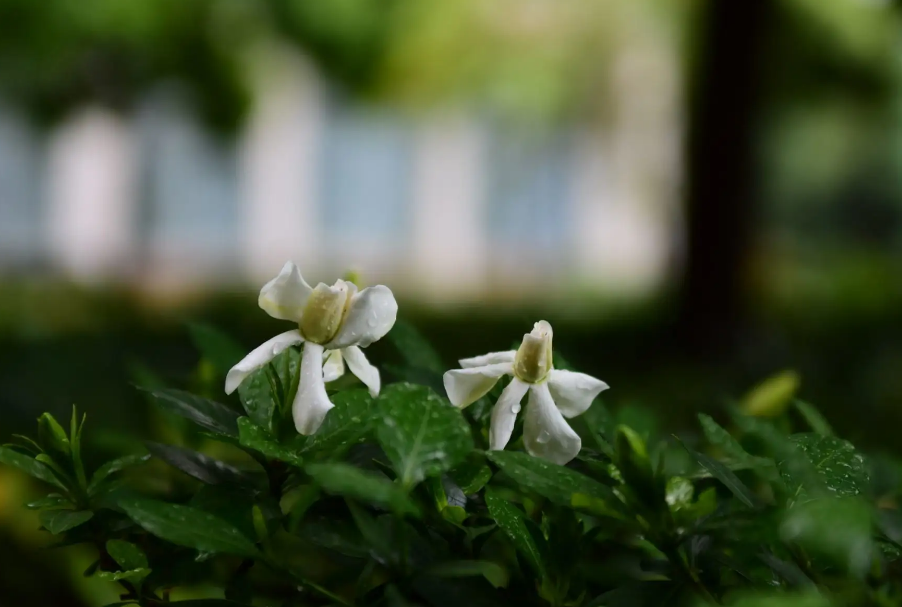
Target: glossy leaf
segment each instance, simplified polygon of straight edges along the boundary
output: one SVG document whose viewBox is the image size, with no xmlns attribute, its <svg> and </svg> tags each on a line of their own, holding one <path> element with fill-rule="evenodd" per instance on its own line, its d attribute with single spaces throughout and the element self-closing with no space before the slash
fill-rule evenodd
<svg viewBox="0 0 902 607">
<path fill-rule="evenodd" d="M 536 538 L 530 532 L 526 524 L 526 516 L 519 508 L 497 495 L 489 487 L 485 494 L 485 500 L 490 514 L 500 528 L 508 537 L 534 570 L 541 578 L 546 576 L 546 566 L 543 560 L 543 552 L 540 548 Z"/>
<path fill-rule="evenodd" d="M 145 454 L 143 455 L 129 455 L 106 462 L 95 471 L 88 486 L 88 490 L 89 494 L 93 494 L 108 477 L 127 468 L 145 463 L 150 459 L 151 455 Z"/>
<path fill-rule="evenodd" d="M 179 447 L 157 443 L 147 442 L 146 445 L 151 454 L 191 476 L 205 483 L 212 484 L 229 483 L 249 485 L 253 484 L 252 479 L 240 470 L 228 464 L 197 452 Z"/>
<path fill-rule="evenodd" d="M 303 437 L 295 437 L 299 440 L 293 440 L 286 444 L 279 443 L 269 432 L 257 425 L 247 417 L 243 417 L 238 420 L 239 436 L 239 442 L 243 446 L 254 450 L 269 458 L 285 462 L 298 467 L 302 466 L 303 460 L 299 453 L 305 442 Z"/>
<path fill-rule="evenodd" d="M 192 507 L 139 498 L 120 500 L 119 505 L 129 517 L 150 533 L 175 544 L 206 552 L 215 553 L 219 552 L 252 558 L 258 556 L 258 551 L 253 542 L 232 525 L 215 516 Z"/>
<path fill-rule="evenodd" d="M 469 427 L 459 410 L 427 387 L 403 383 L 392 385 L 384 389 L 379 399 L 379 413 L 376 420 L 378 440 L 404 485 L 409 486 L 419 482 L 428 476 L 433 476 L 445 472 L 464 459 L 474 447 Z"/>
<path fill-rule="evenodd" d="M 237 420 L 241 416 L 237 412 L 222 404 L 180 390 L 170 389 L 162 389 L 149 392 L 158 406 L 166 411 L 188 419 L 202 427 L 213 432 L 233 436 L 238 436 Z"/>
<path fill-rule="evenodd" d="M 377 409 L 375 401 L 365 389 L 353 389 L 340 392 L 330 397 L 334 406 L 327 415 L 321 427 L 312 436 L 308 437 L 302 448 L 305 453 L 323 453 L 333 458 L 337 452 L 341 452 L 358 443 L 370 432 Z"/>
<path fill-rule="evenodd" d="M 123 540 L 113 539 L 106 542 L 106 548 L 108 553 L 124 571 L 136 569 L 145 569 L 149 567 L 147 558 L 143 551 L 134 544 Z"/>
<path fill-rule="evenodd" d="M 67 489 L 64 485 L 53 472 L 50 467 L 34 458 L 16 451 L 8 447 L 0 446 L 0 463 L 15 467 L 32 476 L 62 489 Z"/>
<path fill-rule="evenodd" d="M 793 501 L 801 501 L 822 496 L 831 496 L 836 497 L 861 495 L 869 484 L 869 471 L 863 456 L 857 452 L 850 442 L 831 436 L 825 436 L 813 433 L 791 435 L 790 440 L 806 459 L 814 475 L 806 470 L 799 471 L 781 461 L 780 470 Z"/>
<path fill-rule="evenodd" d="M 93 511 L 83 510 L 44 510 L 39 513 L 39 517 L 42 525 L 51 533 L 55 535 L 60 534 L 79 526 L 90 520 L 94 515 Z"/>
<path fill-rule="evenodd" d="M 506 474 L 523 487 L 537 493 L 559 504 L 567 505 L 571 503 L 574 494 L 579 494 L 603 500 L 610 503 L 612 508 L 618 500 L 610 488 L 578 472 L 522 452 L 510 451 L 489 451 L 486 456 L 492 461 Z"/>
<path fill-rule="evenodd" d="M 703 454 L 695 451 L 684 445 L 686 449 L 695 459 L 699 465 L 710 473 L 715 478 L 725 485 L 733 494 L 739 500 L 748 507 L 755 507 L 756 498 L 752 492 L 733 472 L 722 463 Z"/>
<path fill-rule="evenodd" d="M 269 365 L 257 370 L 244 380 L 238 389 L 239 397 L 248 417 L 257 425 L 270 431 L 275 431 L 274 422 L 274 411 L 278 408 L 280 394 L 273 392 L 273 385 L 270 381 L 270 375 L 273 371 L 279 382 L 281 391 L 286 393 L 286 389 L 292 385 L 292 379 L 298 375 L 301 356 L 297 348 L 288 348 L 272 360 Z"/>
</svg>

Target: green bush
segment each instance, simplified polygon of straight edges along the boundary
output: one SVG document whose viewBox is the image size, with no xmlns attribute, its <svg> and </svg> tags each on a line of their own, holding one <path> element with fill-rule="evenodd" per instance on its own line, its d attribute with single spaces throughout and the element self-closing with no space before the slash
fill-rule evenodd
<svg viewBox="0 0 902 607">
<path fill-rule="evenodd" d="M 791 390 L 759 389 L 724 415 L 729 430 L 709 416 L 699 415 L 700 436 L 657 438 L 615 422 L 600 399 L 571 423 L 583 442 L 579 455 L 564 467 L 524 453 L 521 422 L 517 422 L 506 450 L 488 450 L 491 409 L 507 382 L 503 380 L 467 409 L 456 409 L 443 396 L 440 357 L 411 326 L 400 322 L 388 336 L 406 363 L 391 370 L 406 381 L 385 385 L 375 398 L 348 375 L 328 385 L 333 407 L 316 433 L 301 437 L 292 425 L 291 404 L 299 382 L 301 352 L 290 347 L 245 379 L 234 398 L 213 400 L 175 389 L 148 386 L 146 395 L 163 410 L 196 424 L 177 446 L 147 442 L 147 454 L 127 455 L 89 471 L 81 460 L 84 419 L 74 412 L 67 429 L 46 413 L 40 418 L 36 440 L 20 437 L 0 450 L 0 461 L 47 483 L 53 491 L 28 505 L 60 546 L 86 542 L 96 548 L 97 560 L 86 573 L 119 585 L 122 604 L 206 606 L 271 605 L 431 605 L 436 607 L 474 605 L 626 606 L 699 604 L 768 605 L 901 605 L 902 520 L 893 499 L 899 487 L 889 465 L 866 460 L 850 443 L 837 437 L 813 406 L 792 400 Z M 225 335 L 196 326 L 193 337 L 203 353 L 201 376 L 216 386 L 244 352 Z M 172 479 L 153 458 L 188 475 Z M 805 420 L 806 428 L 792 428 L 794 419 Z"/>
</svg>

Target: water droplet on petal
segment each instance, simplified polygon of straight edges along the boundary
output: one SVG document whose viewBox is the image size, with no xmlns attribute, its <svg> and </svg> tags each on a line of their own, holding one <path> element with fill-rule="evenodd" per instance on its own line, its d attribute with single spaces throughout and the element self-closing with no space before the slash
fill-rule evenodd
<svg viewBox="0 0 902 607">
<path fill-rule="evenodd" d="M 511 406 L 511 412 L 515 414 L 519 413 L 521 409 L 521 405 L 519 403 L 515 403 L 515 404 Z"/>
<path fill-rule="evenodd" d="M 547 443 L 550 439 L 550 435 L 547 431 L 543 430 L 539 433 L 539 434 L 537 438 L 537 442 L 541 444 Z"/>
</svg>

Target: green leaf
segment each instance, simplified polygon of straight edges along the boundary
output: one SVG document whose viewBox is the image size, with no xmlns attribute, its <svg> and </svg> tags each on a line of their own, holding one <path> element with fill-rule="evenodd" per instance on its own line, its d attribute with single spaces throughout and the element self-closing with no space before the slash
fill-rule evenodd
<svg viewBox="0 0 902 607">
<path fill-rule="evenodd" d="M 38 420 L 38 441 L 44 450 L 50 452 L 55 452 L 68 458 L 71 451 L 69 439 L 65 431 L 62 427 L 50 413 L 43 413 Z"/>
<path fill-rule="evenodd" d="M 791 593 L 775 591 L 771 592 L 761 591 L 752 591 L 730 604 L 734 607 L 830 607 L 835 604 L 826 596 L 814 591 L 803 593 Z"/>
<path fill-rule="evenodd" d="M 151 454 L 191 476 L 205 483 L 210 484 L 230 483 L 248 485 L 253 485 L 252 479 L 235 467 L 200 453 L 188 449 L 147 441 L 145 445 Z"/>
<path fill-rule="evenodd" d="M 794 371 L 788 370 L 776 374 L 768 378 L 745 395 L 740 406 L 743 413 L 754 417 L 775 417 L 784 413 L 800 387 L 800 376 Z"/>
<path fill-rule="evenodd" d="M 421 481 L 428 476 L 433 476 L 446 471 L 464 459 L 474 447 L 469 426 L 460 411 L 427 387 L 402 383 L 391 385 L 384 389 L 379 399 L 379 414 L 376 421 L 378 441 L 391 461 L 403 485 L 410 486 Z"/>
<path fill-rule="evenodd" d="M 699 414 L 698 418 L 708 442 L 722 450 L 725 456 L 732 460 L 730 464 L 724 463 L 730 470 L 743 469 L 751 469 L 756 471 L 766 480 L 776 480 L 777 474 L 774 462 L 770 459 L 754 456 L 748 453 L 732 435 L 712 418 L 705 414 Z"/>
<path fill-rule="evenodd" d="M 231 436 L 238 436 L 237 419 L 241 416 L 237 412 L 222 404 L 192 394 L 184 391 L 172 389 L 152 390 L 149 393 L 159 407 L 171 413 L 188 419 L 210 431 Z"/>
<path fill-rule="evenodd" d="M 570 506 L 574 493 L 602 500 L 615 507 L 619 502 L 610 488 L 578 472 L 522 452 L 508 451 L 489 451 L 486 456 L 499 466 L 503 472 L 524 488 L 534 491 L 556 503 Z"/>
<path fill-rule="evenodd" d="M 188 329 L 194 346 L 213 366 L 220 375 L 225 376 L 231 368 L 243 358 L 246 352 L 238 343 L 229 336 L 213 326 L 204 323 L 188 322 Z"/>
<path fill-rule="evenodd" d="M 26 508 L 32 510 L 62 508 L 71 507 L 72 503 L 69 499 L 58 494 L 51 494 L 47 496 L 30 502 L 25 505 Z"/>
<path fill-rule="evenodd" d="M 241 445 L 259 452 L 268 458 L 279 460 L 298 467 L 303 466 L 303 459 L 299 454 L 306 437 L 296 436 L 293 444 L 280 444 L 269 432 L 257 425 L 247 417 L 243 417 L 238 420 L 239 436 L 239 441 Z"/>
<path fill-rule="evenodd" d="M 94 473 L 88 487 L 88 491 L 89 495 L 93 495 L 100 486 L 102 482 L 110 476 L 127 468 L 145 463 L 152 457 L 148 454 L 143 455 L 130 455 L 109 461 L 99 467 Z"/>
<path fill-rule="evenodd" d="M 730 470 L 724 464 L 705 455 L 695 451 L 683 444 L 684 448 L 693 456 L 700 466 L 706 470 L 715 478 L 725 485 L 733 494 L 738 499 L 744 504 L 749 507 L 755 507 L 756 498 L 749 488 Z"/>
<path fill-rule="evenodd" d="M 375 401 L 365 389 L 353 389 L 340 392 L 330 397 L 334 406 L 328 413 L 323 423 L 314 435 L 309 437 L 303 447 L 304 453 L 323 453 L 331 457 L 362 441 L 371 429 L 377 411 Z"/>
<path fill-rule="evenodd" d="M 322 463 L 307 465 L 306 471 L 320 487 L 328 493 L 345 496 L 368 503 L 381 505 L 389 508 L 396 513 L 418 515 L 420 511 L 400 487 L 384 477 L 374 473 L 365 471 L 345 463 Z"/>
<path fill-rule="evenodd" d="M 496 588 L 507 587 L 509 580 L 508 572 L 500 565 L 491 561 L 466 560 L 448 561 L 440 563 L 429 568 L 426 573 L 438 577 L 448 577 L 452 578 L 463 577 L 483 576 Z"/>
<path fill-rule="evenodd" d="M 822 556 L 860 578 L 864 577 L 870 568 L 874 546 L 871 533 L 872 524 L 870 507 L 864 500 L 852 497 L 838 498 L 831 497 L 812 500 L 788 509 L 779 533 L 784 541 L 797 543 L 805 549 L 808 554 Z"/>
<path fill-rule="evenodd" d="M 20 453 L 10 448 L 6 447 L 0 446 L 0 463 L 12 466 L 19 469 L 33 477 L 40 479 L 61 489 L 67 489 L 64 485 L 53 472 L 50 467 L 38 461 L 34 458 Z"/>
<path fill-rule="evenodd" d="M 780 471 L 793 501 L 804 501 L 815 497 L 826 496 L 838 497 L 859 495 L 865 491 L 869 482 L 869 471 L 863 456 L 858 453 L 852 444 L 839 438 L 812 433 L 790 435 L 789 440 L 803 454 L 814 473 L 790 466 L 787 461 L 780 462 Z"/>
<path fill-rule="evenodd" d="M 139 498 L 122 499 L 118 504 L 131 519 L 150 533 L 175 544 L 195 549 L 202 552 L 225 553 L 251 558 L 260 556 L 253 542 L 232 525 L 215 516 L 192 507 Z"/>
<path fill-rule="evenodd" d="M 485 501 L 491 516 L 502 530 L 511 540 L 516 548 L 524 557 L 539 577 L 543 579 L 546 575 L 546 569 L 541 550 L 534 536 L 526 526 L 526 515 L 518 508 L 495 494 L 490 487 L 485 493 Z"/>
<path fill-rule="evenodd" d="M 288 348 L 272 360 L 269 365 L 255 371 L 242 382 L 238 389 L 239 398 L 249 418 L 257 425 L 269 431 L 276 431 L 274 424 L 274 412 L 278 409 L 279 395 L 273 392 L 273 386 L 270 382 L 270 369 L 275 371 L 284 392 L 292 383 L 292 378 L 296 377 L 299 371 L 301 355 L 296 348 Z"/>
<path fill-rule="evenodd" d="M 109 554 L 124 571 L 136 569 L 145 569 L 149 567 L 147 558 L 143 551 L 136 545 L 123 540 L 113 539 L 106 542 L 106 549 Z"/>
<path fill-rule="evenodd" d="M 465 495 L 472 495 L 476 493 L 485 486 L 492 477 L 492 469 L 482 461 L 475 461 L 471 459 L 460 464 L 449 471 L 449 475 L 460 488 Z"/>
<path fill-rule="evenodd" d="M 42 524 L 49 532 L 55 535 L 62 533 L 83 524 L 92 518 L 94 514 L 92 511 L 82 510 L 75 511 L 69 510 L 44 510 L 39 513 L 39 517 Z"/>
<path fill-rule="evenodd" d="M 79 424 L 76 407 L 73 406 L 70 420 L 71 452 L 73 467 L 76 473 L 76 478 L 81 488 L 87 488 L 87 482 L 84 465 L 81 454 L 81 437 L 84 424 L 87 416 L 83 415 Z"/>
<path fill-rule="evenodd" d="M 833 436 L 834 432 L 829 424 L 826 420 L 816 408 L 808 403 L 800 400 L 796 400 L 792 402 L 795 408 L 802 416 L 811 429 L 816 433 L 825 436 Z"/>
<path fill-rule="evenodd" d="M 142 569 L 138 569 L 114 572 L 102 571 L 97 574 L 98 578 L 103 580 L 112 582 L 125 581 L 129 581 L 134 583 L 138 583 L 147 577 L 151 573 L 151 569 L 143 568 Z"/>
</svg>

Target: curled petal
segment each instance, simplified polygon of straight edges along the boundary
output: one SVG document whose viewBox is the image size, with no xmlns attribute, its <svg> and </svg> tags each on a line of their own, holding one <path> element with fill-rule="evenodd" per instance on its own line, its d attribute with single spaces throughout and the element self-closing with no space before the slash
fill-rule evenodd
<svg viewBox="0 0 902 607">
<path fill-rule="evenodd" d="M 292 345 L 296 345 L 305 342 L 298 330 L 293 330 L 278 335 L 259 346 L 252 351 L 229 371 L 226 378 L 225 389 L 226 394 L 231 394 L 242 382 L 248 375 L 267 364 L 276 356 Z"/>
<path fill-rule="evenodd" d="M 323 367 L 323 378 L 326 383 L 336 380 L 346 372 L 341 350 L 332 350 L 327 354 Z"/>
<path fill-rule="evenodd" d="M 380 375 L 378 369 L 369 362 L 360 348 L 355 346 L 350 346 L 341 351 L 351 372 L 363 382 L 368 388 L 371 396 L 375 398 L 379 394 L 381 385 Z"/>
<path fill-rule="evenodd" d="M 326 346 L 331 349 L 338 349 L 354 346 L 366 347 L 385 336 L 395 323 L 397 317 L 398 305 L 390 289 L 382 284 L 364 289 L 354 295 L 351 299 L 347 314 L 337 335 Z"/>
<path fill-rule="evenodd" d="M 304 280 L 295 264 L 289 261 L 283 267 L 278 276 L 271 280 L 261 289 L 258 299 L 259 306 L 271 316 L 278 319 L 299 322 L 301 318 L 306 301 L 313 290 Z"/>
<path fill-rule="evenodd" d="M 530 454 L 561 465 L 566 464 L 577 455 L 581 447 L 581 439 L 568 425 L 552 399 L 547 383 L 532 385 L 525 417 L 523 433 L 525 447 Z"/>
<path fill-rule="evenodd" d="M 565 417 L 570 418 L 580 415 L 588 409 L 597 395 L 609 387 L 606 383 L 586 374 L 562 370 L 552 370 L 549 375 L 548 387 L 555 404 Z"/>
<path fill-rule="evenodd" d="M 508 363 L 500 363 L 481 367 L 450 370 L 443 375 L 443 383 L 451 403 L 459 407 L 463 408 L 471 404 L 490 391 L 501 376 L 512 373 L 512 365 Z"/>
<path fill-rule="evenodd" d="M 502 450 L 509 441 L 515 425 L 517 415 L 521 408 L 520 402 L 529 389 L 530 385 L 515 378 L 513 378 L 503 391 L 493 409 L 491 418 L 490 437 L 490 450 Z"/>
<path fill-rule="evenodd" d="M 502 363 L 513 363 L 516 355 L 516 351 L 510 351 L 489 353 L 484 355 L 459 360 L 459 363 L 462 368 L 470 368 Z"/>
<path fill-rule="evenodd" d="M 303 435 L 311 435 L 317 431 L 329 410 L 334 406 L 329 399 L 326 392 L 323 377 L 323 347 L 317 343 L 305 342 L 300 372 L 300 380 L 297 394 L 292 405 L 292 413 L 297 431 Z"/>
</svg>

